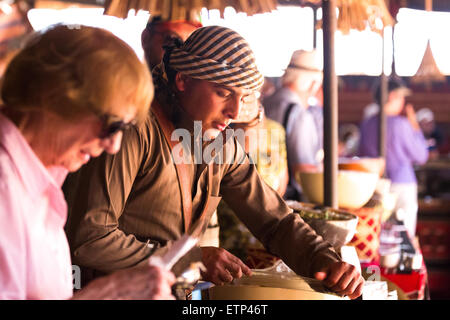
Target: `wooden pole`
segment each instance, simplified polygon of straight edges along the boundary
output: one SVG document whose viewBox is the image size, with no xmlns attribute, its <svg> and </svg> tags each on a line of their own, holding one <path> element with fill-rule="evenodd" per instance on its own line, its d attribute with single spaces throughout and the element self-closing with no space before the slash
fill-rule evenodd
<svg viewBox="0 0 450 320">
<path fill-rule="evenodd" d="M 323 109 L 324 115 L 324 205 L 334 208 L 338 208 L 337 185 L 338 161 L 338 97 L 337 78 L 335 70 L 335 32 L 337 27 L 336 6 L 336 0 L 322 0 L 323 24 L 323 39 L 324 61 L 324 79 L 323 83 L 324 105 Z"/>
<path fill-rule="evenodd" d="M 380 100 L 379 125 L 378 129 L 379 131 L 378 148 L 380 157 L 384 159 L 386 158 L 386 140 L 387 122 L 386 118 L 385 105 L 387 101 L 388 91 L 388 80 L 384 70 L 385 64 L 385 30 L 383 27 L 382 40 L 382 68 L 380 82 Z"/>
<path fill-rule="evenodd" d="M 317 12 L 318 11 L 316 6 L 314 6 L 312 7 L 313 11 L 313 49 L 316 49 L 317 47 Z"/>
</svg>

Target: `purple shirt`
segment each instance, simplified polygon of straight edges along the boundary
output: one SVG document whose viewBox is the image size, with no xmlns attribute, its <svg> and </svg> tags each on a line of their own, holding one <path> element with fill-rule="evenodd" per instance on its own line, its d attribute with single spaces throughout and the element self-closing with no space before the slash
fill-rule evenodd
<svg viewBox="0 0 450 320">
<path fill-rule="evenodd" d="M 388 178 L 394 183 L 415 183 L 417 182 L 413 166 L 415 164 L 422 164 L 426 162 L 428 158 L 427 144 L 425 138 L 420 130 L 414 130 L 407 119 L 402 116 L 387 116 L 387 123 L 386 148 L 386 173 Z M 361 123 L 361 133 L 359 149 L 359 156 L 364 157 L 375 157 L 379 156 L 378 147 L 378 129 L 379 115 L 374 115 Z"/>
</svg>

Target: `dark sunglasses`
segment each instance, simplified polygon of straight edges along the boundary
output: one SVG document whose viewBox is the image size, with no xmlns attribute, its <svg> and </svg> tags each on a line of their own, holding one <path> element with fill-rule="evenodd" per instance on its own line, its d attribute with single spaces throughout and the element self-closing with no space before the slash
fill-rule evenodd
<svg viewBox="0 0 450 320">
<path fill-rule="evenodd" d="M 105 139 L 110 138 L 120 131 L 123 131 L 135 126 L 136 122 L 134 120 L 130 122 L 126 122 L 124 121 L 119 117 L 113 115 L 109 115 L 105 114 L 107 115 L 101 115 L 100 118 L 102 122 L 102 129 L 100 135 L 99 133 L 99 138 L 101 139 Z"/>
</svg>

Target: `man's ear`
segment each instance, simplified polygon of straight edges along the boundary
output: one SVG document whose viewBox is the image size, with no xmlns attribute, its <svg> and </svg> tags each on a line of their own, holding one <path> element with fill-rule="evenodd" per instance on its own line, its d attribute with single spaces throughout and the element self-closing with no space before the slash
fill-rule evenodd
<svg viewBox="0 0 450 320">
<path fill-rule="evenodd" d="M 175 84 L 178 91 L 182 92 L 186 90 L 186 86 L 188 79 L 189 78 L 179 72 L 178 71 L 175 77 Z"/>
</svg>

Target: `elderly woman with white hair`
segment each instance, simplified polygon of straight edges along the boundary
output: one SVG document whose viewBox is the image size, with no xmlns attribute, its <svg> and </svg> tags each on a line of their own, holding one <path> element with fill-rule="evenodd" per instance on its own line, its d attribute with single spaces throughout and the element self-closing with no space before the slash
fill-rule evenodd
<svg viewBox="0 0 450 320">
<path fill-rule="evenodd" d="M 173 275 L 161 267 L 150 265 L 120 271 L 96 281 L 73 295 L 73 286 L 71 256 L 64 229 L 67 216 L 67 207 L 61 187 L 67 173 L 78 169 L 92 157 L 97 157 L 104 151 L 113 154 L 119 150 L 122 137 L 122 131 L 135 122 L 141 122 L 146 115 L 153 97 L 152 79 L 147 69 L 139 60 L 129 46 L 107 31 L 89 27 L 71 28 L 59 25 L 33 37 L 11 62 L 4 75 L 1 93 L 3 104 L 0 111 L 0 299 L 130 299 L 150 298 L 172 299 L 171 286 L 174 281 Z"/>
</svg>

